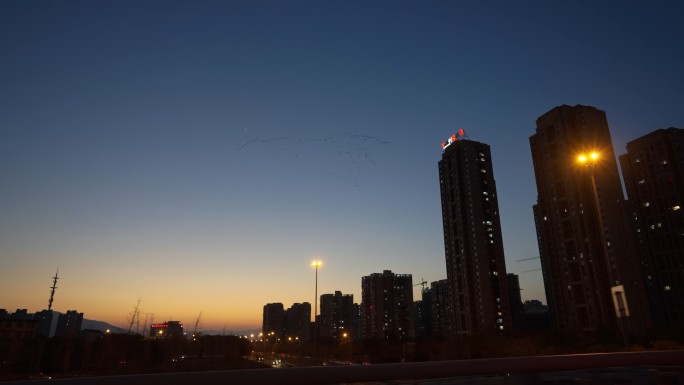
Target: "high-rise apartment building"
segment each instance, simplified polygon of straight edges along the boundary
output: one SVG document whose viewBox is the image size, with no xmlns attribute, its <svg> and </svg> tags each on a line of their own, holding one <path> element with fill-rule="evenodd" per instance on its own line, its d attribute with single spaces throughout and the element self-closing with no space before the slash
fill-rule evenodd
<svg viewBox="0 0 684 385">
<path fill-rule="evenodd" d="M 284 337 L 285 327 L 284 323 L 285 321 L 285 311 L 282 303 L 270 303 L 263 306 L 263 316 L 262 331 L 264 338 L 271 340 L 277 340 L 278 338 L 282 339 Z"/>
<path fill-rule="evenodd" d="M 413 294 L 412 276 L 408 274 L 395 274 L 388 270 L 362 277 L 362 301 L 361 305 L 362 323 L 362 337 L 367 338 L 404 339 L 414 337 Z"/>
<path fill-rule="evenodd" d="M 84 314 L 74 310 L 69 310 L 64 314 L 59 314 L 57 324 L 55 335 L 58 336 L 65 336 L 76 335 L 80 332 L 83 320 L 83 316 Z"/>
<path fill-rule="evenodd" d="M 431 282 L 429 290 L 430 302 L 430 331 L 432 336 L 443 338 L 451 335 L 451 302 L 449 292 L 448 280 L 445 279 Z"/>
<path fill-rule="evenodd" d="M 661 326 L 680 324 L 684 321 L 684 129 L 670 128 L 654 131 L 627 144 L 627 153 L 620 156 L 620 162 L 629 200 L 632 218 L 638 244 L 639 259 L 644 270 L 645 280 L 654 324 Z"/>
<path fill-rule="evenodd" d="M 51 310 L 42 310 L 34 314 L 34 319 L 38 320 L 37 329 L 37 335 L 40 335 L 50 337 L 53 335 L 52 327 L 53 321 L 56 318 L 54 312 Z"/>
<path fill-rule="evenodd" d="M 620 328 L 626 333 L 641 333 L 650 323 L 639 266 L 627 216 L 626 205 L 620 181 L 608 125 L 605 113 L 593 107 L 564 105 L 554 108 L 536 120 L 536 133 L 530 137 L 530 142 L 538 194 L 537 201 L 533 208 L 546 293 L 552 324 L 555 328 L 592 331 L 602 328 Z M 579 158 L 584 153 L 595 155 Z"/>
<path fill-rule="evenodd" d="M 452 335 L 464 337 L 475 334 L 498 334 L 511 325 L 505 264 L 496 188 L 493 171 L 490 148 L 487 144 L 465 139 L 462 130 L 442 145 L 444 151 L 439 162 L 439 172 L 447 277 L 449 282 L 451 319 L 450 326 Z"/>
<path fill-rule="evenodd" d="M 423 291 L 422 295 L 422 299 L 414 302 L 414 308 L 413 312 L 414 316 L 414 329 L 415 327 L 414 336 L 417 338 L 421 338 L 429 336 L 431 333 L 431 321 L 430 317 L 431 315 L 429 310 L 430 302 L 430 297 L 427 291 Z"/>
<path fill-rule="evenodd" d="M 341 340 L 348 339 L 352 339 L 353 335 L 354 313 L 354 308 L 353 295 L 349 294 L 344 295 L 338 290 L 333 294 L 324 294 L 320 296 L 320 336 L 324 338 L 332 338 Z"/>
<path fill-rule="evenodd" d="M 287 341 L 296 340 L 305 341 L 310 339 L 311 333 L 311 304 L 307 302 L 302 303 L 295 303 L 285 311 L 285 337 Z"/>
</svg>

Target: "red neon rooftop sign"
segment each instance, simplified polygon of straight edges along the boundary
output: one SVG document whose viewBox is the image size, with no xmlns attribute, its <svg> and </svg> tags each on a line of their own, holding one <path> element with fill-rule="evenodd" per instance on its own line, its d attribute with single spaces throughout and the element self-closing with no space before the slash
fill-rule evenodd
<svg viewBox="0 0 684 385">
<path fill-rule="evenodd" d="M 448 140 L 442 143 L 442 146 L 443 150 L 447 148 L 450 145 L 460 139 L 464 137 L 465 133 L 464 129 L 460 129 L 457 134 L 452 135 Z"/>
</svg>

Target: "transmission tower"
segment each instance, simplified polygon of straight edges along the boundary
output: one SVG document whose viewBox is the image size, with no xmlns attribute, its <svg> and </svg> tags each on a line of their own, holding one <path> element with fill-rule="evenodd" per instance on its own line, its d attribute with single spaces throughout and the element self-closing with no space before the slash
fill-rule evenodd
<svg viewBox="0 0 684 385">
<path fill-rule="evenodd" d="M 52 305 L 56 288 L 57 288 L 56 284 L 58 279 L 59 279 L 58 274 L 58 269 L 57 267 L 57 271 L 54 277 L 53 278 L 53 284 L 51 288 L 50 296 L 48 306 L 48 310 L 51 310 Z"/>
</svg>

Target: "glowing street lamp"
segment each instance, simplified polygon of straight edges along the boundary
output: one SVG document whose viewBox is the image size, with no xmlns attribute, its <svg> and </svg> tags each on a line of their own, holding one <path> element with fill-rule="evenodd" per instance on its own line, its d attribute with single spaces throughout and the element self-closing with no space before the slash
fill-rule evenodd
<svg viewBox="0 0 684 385">
<path fill-rule="evenodd" d="M 602 248 L 605 255 L 608 273 L 611 281 L 610 284 L 613 285 L 613 275 L 611 270 L 611 266 L 605 238 L 603 232 L 603 219 L 600 212 L 599 203 L 600 205 L 594 170 L 597 163 L 600 157 L 599 153 L 596 151 L 590 151 L 592 152 L 580 154 L 577 158 L 579 164 L 589 168 L 590 178 L 591 178 L 593 199 L 596 212 L 595 213 L 599 227 L 599 238 L 602 244 Z"/>
<path fill-rule="evenodd" d="M 582 165 L 588 166 L 590 165 L 594 165 L 598 160 L 600 156 L 598 152 L 594 151 L 586 154 L 580 154 L 577 158 L 578 162 Z"/>
</svg>

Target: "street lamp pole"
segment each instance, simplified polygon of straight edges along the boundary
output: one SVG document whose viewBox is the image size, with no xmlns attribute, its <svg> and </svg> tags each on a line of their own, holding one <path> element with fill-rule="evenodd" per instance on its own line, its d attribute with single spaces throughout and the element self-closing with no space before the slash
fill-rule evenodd
<svg viewBox="0 0 684 385">
<path fill-rule="evenodd" d="M 588 155 L 583 154 L 578 157 L 578 162 L 584 166 L 588 167 L 591 180 L 592 191 L 595 210 L 595 214 L 599 231 L 599 239 L 604 256 L 606 267 L 606 272 L 610 281 L 611 297 L 613 296 L 613 289 L 616 284 L 615 278 L 606 239 L 605 239 L 603 219 L 600 210 L 598 192 L 595 175 L 595 168 L 600 156 L 597 152 L 593 152 Z M 624 347 L 627 347 L 627 341 L 625 327 L 623 318 L 627 315 L 622 311 L 618 313 L 616 308 L 616 313 L 618 324 L 622 337 Z"/>
<path fill-rule="evenodd" d="M 314 348 L 312 357 L 314 361 L 316 360 L 317 340 L 318 329 L 317 320 L 317 303 L 318 297 L 317 293 L 318 283 L 318 268 L 322 264 L 320 260 L 314 260 L 311 265 L 315 267 L 315 293 L 314 324 L 314 332 L 313 330 L 314 338 Z"/>
</svg>

